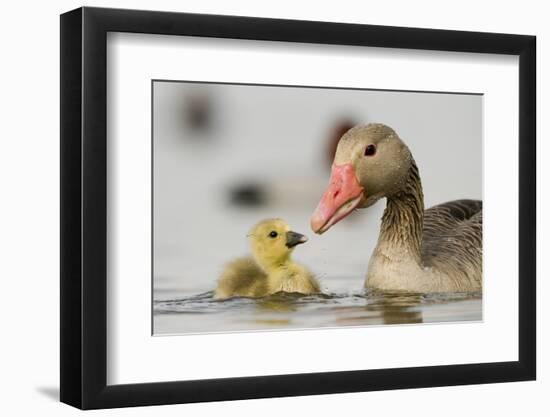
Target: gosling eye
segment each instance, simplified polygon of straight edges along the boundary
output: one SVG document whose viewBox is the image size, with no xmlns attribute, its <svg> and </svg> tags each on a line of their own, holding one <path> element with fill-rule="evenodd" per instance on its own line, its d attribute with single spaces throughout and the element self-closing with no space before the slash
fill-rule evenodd
<svg viewBox="0 0 550 417">
<path fill-rule="evenodd" d="M 376 147 L 374 144 L 370 144 L 366 146 L 364 153 L 365 156 L 371 156 L 375 155 L 376 151 Z"/>
<path fill-rule="evenodd" d="M 272 238 L 276 238 L 278 235 L 279 234 L 275 231 L 271 231 L 269 234 L 269 237 Z"/>
</svg>

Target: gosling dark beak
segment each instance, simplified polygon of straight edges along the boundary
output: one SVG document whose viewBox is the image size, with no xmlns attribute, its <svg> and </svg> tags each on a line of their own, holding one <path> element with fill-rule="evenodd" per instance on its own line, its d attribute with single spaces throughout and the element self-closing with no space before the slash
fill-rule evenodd
<svg viewBox="0 0 550 417">
<path fill-rule="evenodd" d="M 286 231 L 286 245 L 289 249 L 299 244 L 301 244 L 307 242 L 308 238 L 304 235 L 292 231 L 288 231 L 287 233 Z"/>
</svg>

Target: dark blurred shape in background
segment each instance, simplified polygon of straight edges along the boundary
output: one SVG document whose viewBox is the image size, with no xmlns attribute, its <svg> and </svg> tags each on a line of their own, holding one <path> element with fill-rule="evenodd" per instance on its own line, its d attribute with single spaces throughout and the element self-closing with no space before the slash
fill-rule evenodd
<svg viewBox="0 0 550 417">
<path fill-rule="evenodd" d="M 342 118 L 336 122 L 333 128 L 329 133 L 327 140 L 327 144 L 325 153 L 324 158 L 327 165 L 330 168 L 332 164 L 340 138 L 350 129 L 356 125 L 357 123 L 352 120 L 348 118 Z"/>
<path fill-rule="evenodd" d="M 208 94 L 201 92 L 195 92 L 188 96 L 187 96 L 183 103 L 183 117 L 185 125 L 188 129 L 198 133 L 203 133 L 208 131 L 212 128 L 213 122 L 213 104 Z M 213 137 L 211 134 L 207 137 Z"/>
<path fill-rule="evenodd" d="M 235 186 L 231 187 L 229 192 L 230 198 L 230 202 L 235 205 L 255 207 L 267 204 L 268 200 L 265 186 L 258 183 L 242 183 Z"/>
</svg>

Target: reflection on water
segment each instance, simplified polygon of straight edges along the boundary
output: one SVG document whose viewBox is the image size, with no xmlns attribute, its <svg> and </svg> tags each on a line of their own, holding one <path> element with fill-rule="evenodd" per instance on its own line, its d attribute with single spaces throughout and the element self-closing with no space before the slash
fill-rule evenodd
<svg viewBox="0 0 550 417">
<path fill-rule="evenodd" d="M 263 330 L 280 330 L 331 327 L 427 323 L 440 322 L 477 321 L 482 320 L 481 294 L 410 294 L 380 293 L 365 291 L 312 295 L 308 296 L 280 293 L 267 297 L 255 299 L 237 297 L 225 300 L 215 300 L 212 291 L 192 296 L 175 299 L 158 300 L 154 301 L 154 334 L 171 334 Z"/>
</svg>

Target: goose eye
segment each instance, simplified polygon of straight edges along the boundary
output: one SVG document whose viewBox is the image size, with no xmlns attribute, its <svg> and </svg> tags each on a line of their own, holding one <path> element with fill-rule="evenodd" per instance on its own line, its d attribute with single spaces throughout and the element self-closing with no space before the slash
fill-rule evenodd
<svg viewBox="0 0 550 417">
<path fill-rule="evenodd" d="M 373 144 L 369 144 L 365 149 L 364 155 L 367 156 L 373 156 L 376 152 L 376 146 Z"/>
<path fill-rule="evenodd" d="M 269 234 L 269 237 L 274 238 L 275 238 L 279 235 L 278 234 L 276 231 L 271 231 Z"/>
</svg>

